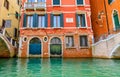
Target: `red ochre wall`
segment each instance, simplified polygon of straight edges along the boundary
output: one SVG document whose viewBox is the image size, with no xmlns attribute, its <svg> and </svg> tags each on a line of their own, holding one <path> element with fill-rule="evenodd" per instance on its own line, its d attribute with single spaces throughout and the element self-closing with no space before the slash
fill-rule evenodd
<svg viewBox="0 0 120 77">
<path fill-rule="evenodd" d="M 60 0 L 62 1 L 60 6 L 55 6 L 53 7 L 51 2 L 53 1 L 49 0 L 46 0 L 47 8 L 46 7 L 46 12 L 48 15 L 48 27 L 44 29 L 36 29 L 38 28 L 34 29 L 28 28 L 24 29 L 22 28 L 23 24 L 23 15 L 21 16 L 20 27 L 20 38 L 22 41 L 22 45 L 19 50 L 19 55 L 17 56 L 22 57 L 29 57 L 28 52 L 29 40 L 33 37 L 35 36 L 40 38 L 40 39 L 42 43 L 42 55 L 40 56 L 45 57 L 50 57 L 50 52 L 49 48 L 50 41 L 53 37 L 57 37 L 61 39 L 62 43 L 62 56 L 65 57 L 92 57 L 91 45 L 92 43 L 92 37 L 93 33 L 92 33 L 90 16 L 91 12 L 90 7 L 89 0 L 85 0 L 85 6 L 76 6 L 75 0 L 69 0 L 71 1 L 65 0 Z M 50 27 L 50 14 L 55 11 L 61 11 L 59 12 L 63 13 L 64 17 L 63 16 L 64 20 L 64 27 L 60 29 L 54 29 Z M 76 12 L 78 12 L 79 11 L 84 11 L 86 15 L 87 28 L 77 28 L 76 25 Z M 87 35 L 88 37 L 89 47 L 87 48 L 81 48 L 79 44 L 79 36 L 81 35 Z M 65 36 L 67 35 L 72 35 L 74 38 L 74 47 L 72 48 L 66 48 L 65 43 Z M 66 22 L 66 18 L 73 18 L 73 22 L 72 23 L 68 23 Z M 47 36 L 48 37 L 48 41 L 46 42 L 43 41 L 44 36 Z M 23 38 L 26 37 L 27 37 L 27 41 L 25 42 L 23 42 Z M 24 2 L 24 0 L 23 0 L 23 4 Z M 21 12 L 24 13 L 24 12 L 25 11 Z"/>
<path fill-rule="evenodd" d="M 114 30 L 114 24 L 112 16 L 113 12 L 113 10 L 117 10 L 118 11 L 119 19 L 120 17 L 120 13 L 119 15 L 120 11 L 120 8 L 119 10 L 120 5 L 120 1 L 119 0 L 115 0 L 110 4 L 108 4 L 108 0 L 90 0 L 91 8 L 91 12 L 92 26 L 94 35 L 95 41 L 99 41 L 99 40 L 102 35 L 104 35 L 109 36 L 107 35 L 118 33 L 119 31 Z M 98 14 L 101 12 L 103 12 L 103 15 L 100 16 L 102 17 L 99 21 L 98 17 Z M 106 5 L 106 10 L 105 8 Z"/>
</svg>

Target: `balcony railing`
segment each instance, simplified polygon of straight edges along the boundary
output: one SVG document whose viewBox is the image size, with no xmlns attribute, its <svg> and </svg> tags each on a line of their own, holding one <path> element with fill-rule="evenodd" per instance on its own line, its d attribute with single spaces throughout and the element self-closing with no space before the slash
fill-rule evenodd
<svg viewBox="0 0 120 77">
<path fill-rule="evenodd" d="M 26 2 L 24 8 L 25 6 L 25 10 L 32 9 L 41 9 L 45 10 L 46 8 L 46 2 Z"/>
</svg>

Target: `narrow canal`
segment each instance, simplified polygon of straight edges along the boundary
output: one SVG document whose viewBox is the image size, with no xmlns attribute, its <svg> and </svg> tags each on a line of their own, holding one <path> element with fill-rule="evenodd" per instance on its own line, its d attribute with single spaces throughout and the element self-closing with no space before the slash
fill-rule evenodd
<svg viewBox="0 0 120 77">
<path fill-rule="evenodd" d="M 91 59 L 93 58 L 87 59 L 66 59 L 56 58 L 46 59 L 36 58 L 22 59 L 18 59 L 12 58 L 14 59 L 0 59 L 0 77 L 120 77 L 120 60 L 118 59 Z"/>
</svg>

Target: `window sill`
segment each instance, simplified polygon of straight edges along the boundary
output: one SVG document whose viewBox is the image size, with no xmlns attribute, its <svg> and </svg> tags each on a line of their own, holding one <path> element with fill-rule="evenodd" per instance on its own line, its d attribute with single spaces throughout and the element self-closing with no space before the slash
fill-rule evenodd
<svg viewBox="0 0 120 77">
<path fill-rule="evenodd" d="M 53 7 L 60 7 L 62 5 L 53 5 Z"/>
<path fill-rule="evenodd" d="M 76 49 L 76 47 L 66 47 L 66 49 Z"/>
<path fill-rule="evenodd" d="M 40 27 L 42 28 L 37 27 L 33 28 L 27 27 L 23 27 L 23 29 L 46 29 L 48 27 Z"/>
<path fill-rule="evenodd" d="M 52 29 L 62 29 L 64 27 L 52 27 Z"/>
<path fill-rule="evenodd" d="M 78 27 L 76 28 L 81 28 L 86 29 L 88 27 Z"/>
<path fill-rule="evenodd" d="M 77 4 L 77 6 L 86 6 L 83 4 Z"/>
<path fill-rule="evenodd" d="M 88 49 L 90 47 L 88 46 L 81 46 L 78 48 L 83 49 Z"/>
</svg>

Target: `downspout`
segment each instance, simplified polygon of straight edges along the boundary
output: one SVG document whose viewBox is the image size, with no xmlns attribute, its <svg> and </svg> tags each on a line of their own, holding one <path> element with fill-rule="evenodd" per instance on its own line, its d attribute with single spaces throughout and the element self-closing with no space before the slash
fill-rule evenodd
<svg viewBox="0 0 120 77">
<path fill-rule="evenodd" d="M 105 0 L 104 0 L 104 4 L 105 10 L 106 19 L 107 25 L 107 31 L 108 31 L 107 33 L 109 36 L 110 32 L 108 20 L 108 17 L 106 4 Z"/>
</svg>

